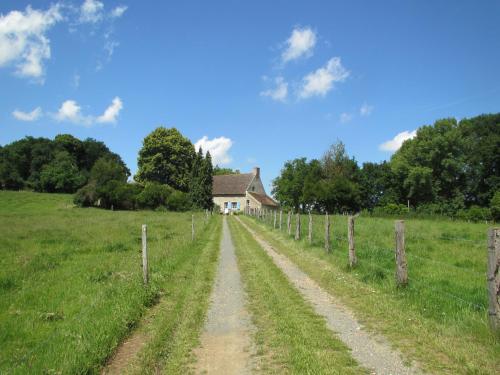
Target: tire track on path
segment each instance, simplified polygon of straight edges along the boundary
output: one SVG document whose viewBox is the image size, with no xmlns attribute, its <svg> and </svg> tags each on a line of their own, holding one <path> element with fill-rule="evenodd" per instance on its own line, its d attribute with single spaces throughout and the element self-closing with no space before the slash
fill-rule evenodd
<svg viewBox="0 0 500 375">
<path fill-rule="evenodd" d="M 248 231 L 252 234 L 255 239 L 287 277 L 291 283 L 314 308 L 315 312 L 326 319 L 327 327 L 335 333 L 351 350 L 352 356 L 363 366 L 369 369 L 375 374 L 422 374 L 421 370 L 414 365 L 407 365 L 403 362 L 403 358 L 399 352 L 392 349 L 385 337 L 370 334 L 364 331 L 352 312 L 345 306 L 324 290 L 313 280 L 285 256 L 275 251 L 273 247 L 253 230 L 236 217 L 237 221 Z"/>
<path fill-rule="evenodd" d="M 214 289 L 211 296 L 211 300 L 206 323 L 202 334 L 200 347 L 194 351 L 197 361 L 194 369 L 196 373 L 207 374 L 249 374 L 252 370 L 251 358 L 253 350 L 251 332 L 254 328 L 251 322 L 250 317 L 245 307 L 246 298 L 237 264 L 237 260 L 226 217 L 223 217 L 223 234 L 220 249 L 220 257 Z"/>
</svg>

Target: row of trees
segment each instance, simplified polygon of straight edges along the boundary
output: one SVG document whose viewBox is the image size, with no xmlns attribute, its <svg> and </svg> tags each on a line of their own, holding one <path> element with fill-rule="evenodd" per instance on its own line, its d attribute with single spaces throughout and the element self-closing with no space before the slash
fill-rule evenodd
<svg viewBox="0 0 500 375">
<path fill-rule="evenodd" d="M 91 170 L 97 161 L 102 158 L 112 161 L 120 167 L 126 175 L 131 174 L 118 154 L 112 153 L 104 143 L 89 138 L 82 141 L 68 134 L 57 135 L 54 139 L 28 137 L 15 141 L 0 148 L 0 188 L 17 190 L 22 189 L 30 189 L 41 192 L 73 193 L 88 182 Z"/>
<path fill-rule="evenodd" d="M 389 162 L 365 163 L 360 167 L 354 158 L 349 157 L 342 142 L 338 142 L 330 147 L 321 159 L 299 158 L 285 163 L 280 175 L 273 182 L 273 193 L 282 204 L 297 209 L 335 212 L 356 211 L 363 209 L 389 212 L 406 210 L 408 201 L 414 210 L 424 213 L 456 216 L 470 209 L 484 216 L 495 212 L 496 208 L 489 209 L 500 197 L 500 113 L 461 120 L 447 119 L 436 121 L 433 125 L 420 127 L 416 137 L 405 142 Z"/>
<path fill-rule="evenodd" d="M 0 148 L 0 188 L 17 190 L 24 189 L 53 193 L 75 193 L 75 203 L 81 206 L 97 206 L 105 208 L 127 209 L 164 207 L 171 210 L 184 210 L 192 208 L 212 209 L 212 180 L 213 172 L 212 161 L 209 151 L 204 155 L 201 147 L 197 153 L 193 144 L 176 129 L 159 127 L 145 137 L 138 159 L 138 171 L 134 178 L 134 182 L 129 181 L 130 172 L 120 156 L 110 151 L 104 143 L 89 138 L 82 141 L 68 134 L 58 135 L 54 139 L 26 137 Z"/>
<path fill-rule="evenodd" d="M 82 206 L 89 206 L 96 205 L 101 207 L 126 209 L 163 207 L 168 210 L 211 209 L 213 204 L 212 197 L 212 180 L 213 170 L 211 157 L 209 151 L 204 156 L 201 147 L 196 154 L 193 144 L 176 129 L 160 127 L 145 137 L 138 159 L 138 172 L 134 177 L 135 183 L 128 183 L 129 172 L 111 160 L 99 160 L 92 169 L 88 183 L 78 191 L 75 197 L 75 203 Z"/>
</svg>

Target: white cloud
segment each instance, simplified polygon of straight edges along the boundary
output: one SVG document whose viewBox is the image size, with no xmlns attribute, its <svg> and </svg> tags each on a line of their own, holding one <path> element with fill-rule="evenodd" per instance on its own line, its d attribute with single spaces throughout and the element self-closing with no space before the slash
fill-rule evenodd
<svg viewBox="0 0 500 375">
<path fill-rule="evenodd" d="M 36 108 L 30 112 L 25 112 L 18 110 L 17 109 L 12 112 L 13 117 L 21 121 L 28 121 L 30 122 L 39 119 L 42 114 L 42 108 L 38 107 Z"/>
<path fill-rule="evenodd" d="M 299 97 L 304 99 L 313 96 L 325 96 L 333 87 L 334 83 L 339 82 L 343 82 L 351 74 L 342 66 L 340 57 L 331 58 L 324 67 L 320 68 L 304 77 L 301 89 L 299 93 Z"/>
<path fill-rule="evenodd" d="M 206 135 L 199 140 L 195 144 L 195 149 L 197 150 L 201 147 L 204 153 L 209 151 L 212 157 L 213 165 L 225 165 L 230 163 L 232 159 L 228 153 L 232 145 L 232 140 L 223 136 L 209 140 Z"/>
<path fill-rule="evenodd" d="M 105 111 L 102 115 L 97 118 L 97 122 L 102 123 L 116 123 L 117 118 L 120 112 L 123 108 L 123 104 L 120 98 L 119 97 L 115 97 L 112 102 L 112 103 Z"/>
<path fill-rule="evenodd" d="M 284 79 L 283 77 L 278 77 L 275 79 L 276 87 L 273 89 L 265 90 L 260 93 L 261 96 L 269 97 L 274 100 L 276 101 L 280 101 L 284 102 L 286 100 L 288 93 L 288 84 Z"/>
<path fill-rule="evenodd" d="M 0 67 L 6 66 L 13 63 L 17 68 L 16 73 L 21 76 L 36 78 L 40 79 L 44 75 L 43 60 L 49 59 L 51 55 L 50 42 L 46 35 L 47 31 L 55 24 L 63 19 L 60 10 L 59 4 L 51 6 L 47 11 L 34 10 L 29 5 L 24 12 L 20 11 L 12 11 L 4 15 L 0 14 Z"/>
<path fill-rule="evenodd" d="M 303 56 L 308 57 L 312 55 L 312 50 L 316 43 L 316 33 L 309 28 L 295 28 L 292 32 L 291 36 L 286 41 L 287 46 L 286 50 L 282 54 L 282 61 L 285 63 L 289 61 L 297 59 Z"/>
<path fill-rule="evenodd" d="M 405 140 L 411 139 L 415 137 L 417 132 L 416 130 L 412 131 L 404 131 L 398 134 L 392 139 L 381 144 L 379 147 L 380 150 L 385 151 L 393 152 L 398 150 L 402 145 Z"/>
<path fill-rule="evenodd" d="M 72 100 L 65 100 L 62 104 L 58 111 L 54 116 L 57 121 L 68 121 L 70 122 L 89 125 L 92 121 L 91 118 L 86 117 L 82 115 L 81 111 L 81 107 L 78 105 L 76 101 Z"/>
<path fill-rule="evenodd" d="M 80 8 L 80 23 L 96 23 L 103 19 L 103 14 L 104 4 L 97 0 L 85 0 Z"/>
<path fill-rule="evenodd" d="M 361 116 L 369 116 L 372 112 L 374 108 L 374 106 L 369 105 L 366 103 L 364 103 L 361 107 L 359 112 Z"/>
<path fill-rule="evenodd" d="M 343 123 L 347 123 L 351 121 L 353 117 L 352 114 L 344 112 L 345 113 L 341 113 L 340 118 L 340 122 Z"/>
<path fill-rule="evenodd" d="M 122 5 L 115 7 L 111 12 L 111 17 L 116 18 L 118 18 L 122 16 L 128 8 L 128 7 L 124 5 Z"/>
</svg>

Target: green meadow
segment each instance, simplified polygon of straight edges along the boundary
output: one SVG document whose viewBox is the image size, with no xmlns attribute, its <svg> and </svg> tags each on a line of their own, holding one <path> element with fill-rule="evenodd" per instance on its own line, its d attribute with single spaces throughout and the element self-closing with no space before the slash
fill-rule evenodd
<svg viewBox="0 0 500 375">
<path fill-rule="evenodd" d="M 175 297 L 175 308 L 165 310 L 164 323 L 156 322 L 158 337 L 169 343 L 169 334 L 187 336 L 181 351 L 168 347 L 168 353 L 177 353 L 179 363 L 183 363 L 186 354 L 197 338 L 185 332 L 197 332 L 202 322 L 206 303 L 192 304 L 193 298 L 208 298 L 214 268 L 216 264 L 220 223 L 218 218 L 212 218 L 206 223 L 202 212 L 195 213 L 196 239 L 193 245 L 191 238 L 191 213 L 143 211 L 112 211 L 89 208 L 74 208 L 71 195 L 0 191 L 0 373 L 98 373 L 117 346 L 137 324 L 146 309 L 160 301 Z M 142 279 L 141 252 L 141 224 L 147 224 L 150 273 L 150 284 L 145 288 Z M 166 353 L 161 357 L 143 354 L 143 361 L 165 361 Z M 197 281 L 206 286 L 190 287 L 196 274 L 210 275 Z M 187 326 L 183 320 L 198 316 L 196 325 Z M 201 257 L 208 251 L 213 255 Z"/>
<path fill-rule="evenodd" d="M 409 282 L 408 287 L 397 287 L 395 279 L 395 238 L 394 219 L 359 216 L 355 221 L 355 245 L 358 263 L 354 270 L 348 267 L 347 216 L 331 216 L 331 250 L 328 254 L 324 248 L 325 216 L 313 215 L 313 240 L 311 245 L 308 240 L 308 215 L 301 215 L 301 241 L 294 241 L 296 215 L 292 220 L 292 232 L 290 236 L 286 233 L 286 217 L 284 213 L 282 230 L 275 229 L 272 218 L 262 221 L 252 218 L 242 218 L 255 228 L 281 252 L 285 254 L 333 295 L 339 296 L 356 312 L 359 319 L 370 328 L 386 335 L 411 358 L 423 363 L 423 367 L 432 372 L 455 373 L 498 373 L 500 369 L 500 342 L 490 330 L 487 318 L 488 305 L 486 283 L 487 245 L 487 225 L 447 220 L 423 220 L 413 219 L 405 221 L 405 232 Z"/>
</svg>

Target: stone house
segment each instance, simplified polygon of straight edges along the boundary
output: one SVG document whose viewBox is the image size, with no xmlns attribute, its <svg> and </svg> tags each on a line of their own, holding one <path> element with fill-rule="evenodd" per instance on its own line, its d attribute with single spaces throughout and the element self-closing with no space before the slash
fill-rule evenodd
<svg viewBox="0 0 500 375">
<path fill-rule="evenodd" d="M 267 195 L 260 177 L 260 168 L 255 167 L 251 173 L 241 174 L 219 175 L 213 177 L 213 186 L 212 193 L 214 204 L 220 207 L 221 213 L 244 212 L 248 212 L 249 210 L 262 209 L 269 209 L 273 210 L 278 208 L 277 202 Z"/>
</svg>

